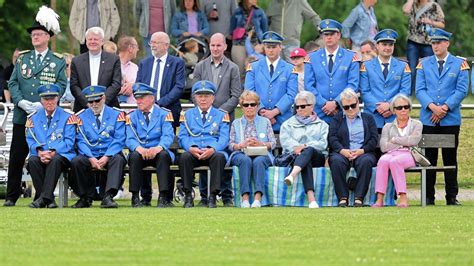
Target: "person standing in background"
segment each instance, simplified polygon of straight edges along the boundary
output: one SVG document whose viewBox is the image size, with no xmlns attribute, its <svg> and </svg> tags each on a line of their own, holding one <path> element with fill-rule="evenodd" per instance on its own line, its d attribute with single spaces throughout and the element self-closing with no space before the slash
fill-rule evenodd
<svg viewBox="0 0 474 266">
<path fill-rule="evenodd" d="M 121 64 L 122 82 L 122 86 L 118 96 L 120 103 L 136 103 L 135 99 L 132 94 L 132 86 L 136 80 L 138 70 L 138 66 L 130 60 L 135 59 L 139 50 L 137 42 L 134 37 L 124 36 L 119 39 L 118 44 L 118 53 L 120 60 Z"/>
<path fill-rule="evenodd" d="M 294 65 L 293 72 L 297 74 L 298 76 L 298 92 L 304 91 L 305 90 L 304 85 L 304 65 L 308 58 L 305 50 L 301 48 L 297 48 L 291 52 L 290 57 L 290 62 Z"/>
<path fill-rule="evenodd" d="M 347 47 L 352 47 L 351 49 L 356 52 L 360 52 L 360 47 L 362 42 L 368 39 L 373 40 L 378 31 L 377 19 L 374 10 L 374 6 L 377 2 L 377 0 L 362 0 L 351 12 L 349 16 L 343 21 L 342 37 L 350 40 L 350 45 Z"/>
</svg>

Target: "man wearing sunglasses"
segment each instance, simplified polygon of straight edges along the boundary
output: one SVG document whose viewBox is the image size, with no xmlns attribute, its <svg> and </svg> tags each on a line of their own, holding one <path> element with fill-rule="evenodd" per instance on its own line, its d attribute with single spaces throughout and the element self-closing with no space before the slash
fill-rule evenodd
<svg viewBox="0 0 474 266">
<path fill-rule="evenodd" d="M 309 54 L 310 60 L 305 66 L 305 89 L 313 92 L 316 97 L 316 106 L 315 110 L 318 116 L 329 124 L 332 118 L 340 109 L 339 104 L 340 94 L 345 88 L 350 88 L 357 92 L 359 87 L 359 59 L 357 53 L 348 50 L 340 47 L 338 43 L 341 37 L 342 25 L 337 21 L 330 19 L 326 19 L 320 22 L 320 31 L 324 44 L 324 48 Z"/>
<path fill-rule="evenodd" d="M 360 88 L 362 99 L 364 103 L 364 112 L 370 113 L 374 116 L 379 134 L 380 134 L 384 125 L 393 121 L 395 118 L 394 114 L 390 111 L 390 103 L 394 96 L 400 93 L 408 96 L 411 91 L 411 72 L 407 63 L 393 57 L 395 43 L 398 36 L 397 32 L 391 29 L 384 29 L 375 36 L 376 45 L 378 52 L 378 56 L 362 64 L 360 70 L 361 74 L 360 79 Z"/>
<path fill-rule="evenodd" d="M 453 165 L 457 167 L 457 154 L 458 140 L 461 122 L 461 103 L 468 93 L 469 73 L 469 66 L 465 59 L 454 56 L 448 52 L 450 41 L 452 34 L 441 29 L 434 28 L 428 32 L 431 42 L 434 55 L 423 59 L 417 66 L 416 81 L 416 96 L 422 106 L 420 114 L 420 119 L 423 124 L 423 134 L 455 134 L 455 148 L 442 148 L 443 166 Z M 460 205 L 456 198 L 458 193 L 457 170 L 445 172 L 445 181 L 446 199 L 447 205 Z M 436 172 L 427 171 L 427 205 L 435 205 L 435 194 Z M 432 165 L 437 165 L 438 153 L 438 149 L 426 149 L 426 155 Z"/>
<path fill-rule="evenodd" d="M 293 65 L 283 60 L 280 56 L 282 49 L 281 43 L 285 39 L 273 31 L 267 31 L 263 36 L 264 49 L 266 54 L 265 59 L 254 62 L 248 65 L 244 88 L 248 90 L 256 92 L 261 98 L 258 114 L 269 119 L 272 124 L 273 129 L 275 133 L 279 132 L 282 123 L 292 116 L 291 107 L 297 92 L 298 83 L 297 78 L 297 74 L 292 72 Z"/>
<path fill-rule="evenodd" d="M 96 183 L 94 171 L 99 171 L 106 176 L 105 194 L 102 198 L 101 208 L 118 208 L 117 204 L 113 199 L 122 183 L 123 171 L 126 161 L 122 151 L 125 145 L 125 113 L 117 109 L 105 105 L 106 98 L 105 93 L 107 88 L 103 86 L 89 86 L 82 91 L 89 106 L 89 108 L 82 110 L 76 114 L 77 118 L 77 132 L 76 136 L 77 140 L 78 156 L 73 159 L 71 163 L 72 182 L 71 186 L 76 194 L 81 198 L 71 207 L 76 208 L 86 208 L 91 207 L 93 199 L 96 193 Z"/>
</svg>

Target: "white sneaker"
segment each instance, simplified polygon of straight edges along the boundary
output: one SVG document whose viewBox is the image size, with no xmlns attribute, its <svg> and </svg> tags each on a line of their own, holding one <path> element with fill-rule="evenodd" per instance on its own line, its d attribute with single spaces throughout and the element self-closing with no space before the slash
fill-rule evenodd
<svg viewBox="0 0 474 266">
<path fill-rule="evenodd" d="M 244 200 L 243 202 L 242 200 L 241 207 L 242 208 L 250 208 L 250 204 L 248 200 Z"/>
<path fill-rule="evenodd" d="M 260 208 L 261 206 L 261 202 L 258 200 L 254 200 L 254 201 L 251 206 L 251 208 Z"/>
<path fill-rule="evenodd" d="M 123 198 L 124 194 L 123 196 L 123 192 L 122 190 L 118 190 L 117 194 L 112 198 L 115 200 Z"/>
<path fill-rule="evenodd" d="M 284 179 L 284 181 L 287 186 L 291 186 L 293 183 L 293 177 L 290 175 L 288 176 Z"/>
<path fill-rule="evenodd" d="M 308 207 L 312 209 L 313 208 L 319 208 L 319 206 L 317 202 L 315 201 L 313 201 L 309 203 Z"/>
</svg>

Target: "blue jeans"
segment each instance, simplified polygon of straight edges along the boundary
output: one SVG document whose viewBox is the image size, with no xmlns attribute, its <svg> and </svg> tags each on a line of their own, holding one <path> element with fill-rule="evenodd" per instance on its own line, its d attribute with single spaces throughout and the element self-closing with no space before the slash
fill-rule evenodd
<svg viewBox="0 0 474 266">
<path fill-rule="evenodd" d="M 411 72 L 412 78 L 412 82 L 411 95 L 415 95 L 416 81 L 416 67 L 420 58 L 422 58 L 433 55 L 434 54 L 431 45 L 420 44 L 409 40 L 407 42 L 407 58 Z"/>
<path fill-rule="evenodd" d="M 250 193 L 251 189 L 251 179 L 253 178 L 255 186 L 255 192 L 259 192 L 263 194 L 264 190 L 264 186 L 265 172 L 268 167 L 272 165 L 270 158 L 267 156 L 259 156 L 252 158 L 248 156 L 243 153 L 235 153 L 230 162 L 232 166 L 236 166 L 239 168 L 240 184 L 240 191 L 242 195 Z"/>
</svg>

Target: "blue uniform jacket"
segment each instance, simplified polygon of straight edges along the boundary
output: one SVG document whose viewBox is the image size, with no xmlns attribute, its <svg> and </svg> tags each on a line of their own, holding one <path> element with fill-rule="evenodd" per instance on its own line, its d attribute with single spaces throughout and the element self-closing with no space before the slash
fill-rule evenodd
<svg viewBox="0 0 474 266">
<path fill-rule="evenodd" d="M 180 128 L 178 136 L 180 146 L 188 152 L 191 147 L 196 146 L 199 148 L 214 148 L 216 152 L 222 152 L 227 159 L 228 155 L 225 151 L 229 142 L 229 126 L 230 120 L 228 114 L 216 108 L 211 108 L 210 112 L 207 115 L 207 120 L 203 125 L 201 115 L 198 108 L 194 107 L 181 114 L 180 119 Z"/>
<path fill-rule="evenodd" d="M 292 116 L 291 108 L 298 89 L 297 74 L 293 73 L 293 65 L 280 58 L 279 62 L 274 70 L 274 74 L 270 78 L 269 68 L 265 59 L 259 60 L 250 64 L 247 70 L 244 87 L 248 90 L 256 92 L 260 97 L 260 109 L 262 108 L 271 109 L 278 108 L 281 114 L 276 117 L 276 123 L 272 126 L 273 130 L 279 132 L 282 123 Z"/>
<path fill-rule="evenodd" d="M 441 106 L 445 104 L 449 107 L 448 113 L 440 122 L 440 126 L 454 126 L 461 125 L 461 119 L 460 106 L 462 101 L 468 93 L 468 87 L 469 79 L 468 74 L 469 66 L 465 60 L 456 57 L 449 54 L 441 74 L 438 73 L 438 64 L 435 55 L 427 57 L 420 62 L 417 67 L 416 84 L 416 96 L 422 106 L 420 113 L 420 119 L 423 125 L 434 126 L 431 120 L 432 113 L 428 106 L 431 103 Z"/>
<path fill-rule="evenodd" d="M 144 114 L 139 110 L 134 110 L 127 115 L 126 124 L 126 145 L 130 151 L 135 151 L 137 147 L 150 148 L 160 146 L 169 153 L 174 162 L 175 156 L 169 149 L 174 140 L 174 131 L 172 126 L 173 120 L 172 113 L 155 105 L 153 111 L 150 115 L 150 120 L 148 125 L 146 124 Z"/>
<path fill-rule="evenodd" d="M 376 111 L 378 101 L 379 102 L 391 102 L 394 96 L 400 93 L 410 96 L 411 90 L 411 72 L 407 63 L 393 57 L 392 58 L 389 63 L 389 72 L 386 79 L 384 78 L 381 65 L 377 57 L 362 64 L 360 71 L 360 88 L 363 104 L 364 102 L 364 112 L 370 112 L 374 117 L 378 128 L 383 128 L 384 124 L 392 122 L 395 118 L 395 115 L 385 118 Z"/>
<path fill-rule="evenodd" d="M 66 158 L 70 161 L 77 155 L 74 150 L 75 134 L 75 118 L 74 114 L 70 113 L 58 106 L 51 120 L 49 129 L 47 126 L 47 117 L 44 108 L 39 109 L 38 111 L 30 115 L 25 125 L 26 129 L 26 139 L 29 147 L 30 155 L 38 156 L 37 149 L 44 150 L 56 150 L 56 153 Z"/>
<path fill-rule="evenodd" d="M 340 99 L 340 93 L 347 88 L 351 88 L 357 92 L 359 87 L 359 60 L 357 54 L 341 47 L 340 46 L 334 60 L 333 70 L 331 74 L 329 71 L 326 55 L 326 50 L 322 48 L 310 54 L 310 62 L 305 63 L 305 81 L 304 79 L 305 89 L 314 93 L 316 97 L 315 111 L 319 117 L 329 124 L 331 120 L 331 117 L 326 116 L 322 110 L 322 108 L 326 102 L 335 100 L 339 103 Z"/>
<path fill-rule="evenodd" d="M 125 146 L 125 115 L 123 112 L 108 106 L 104 106 L 103 116 L 100 127 L 96 124 L 96 120 L 93 112 L 90 108 L 84 109 L 76 114 L 78 118 L 77 125 L 77 145 L 79 153 L 89 158 L 94 157 L 96 158 L 104 156 L 113 156 L 122 151 Z"/>
</svg>

